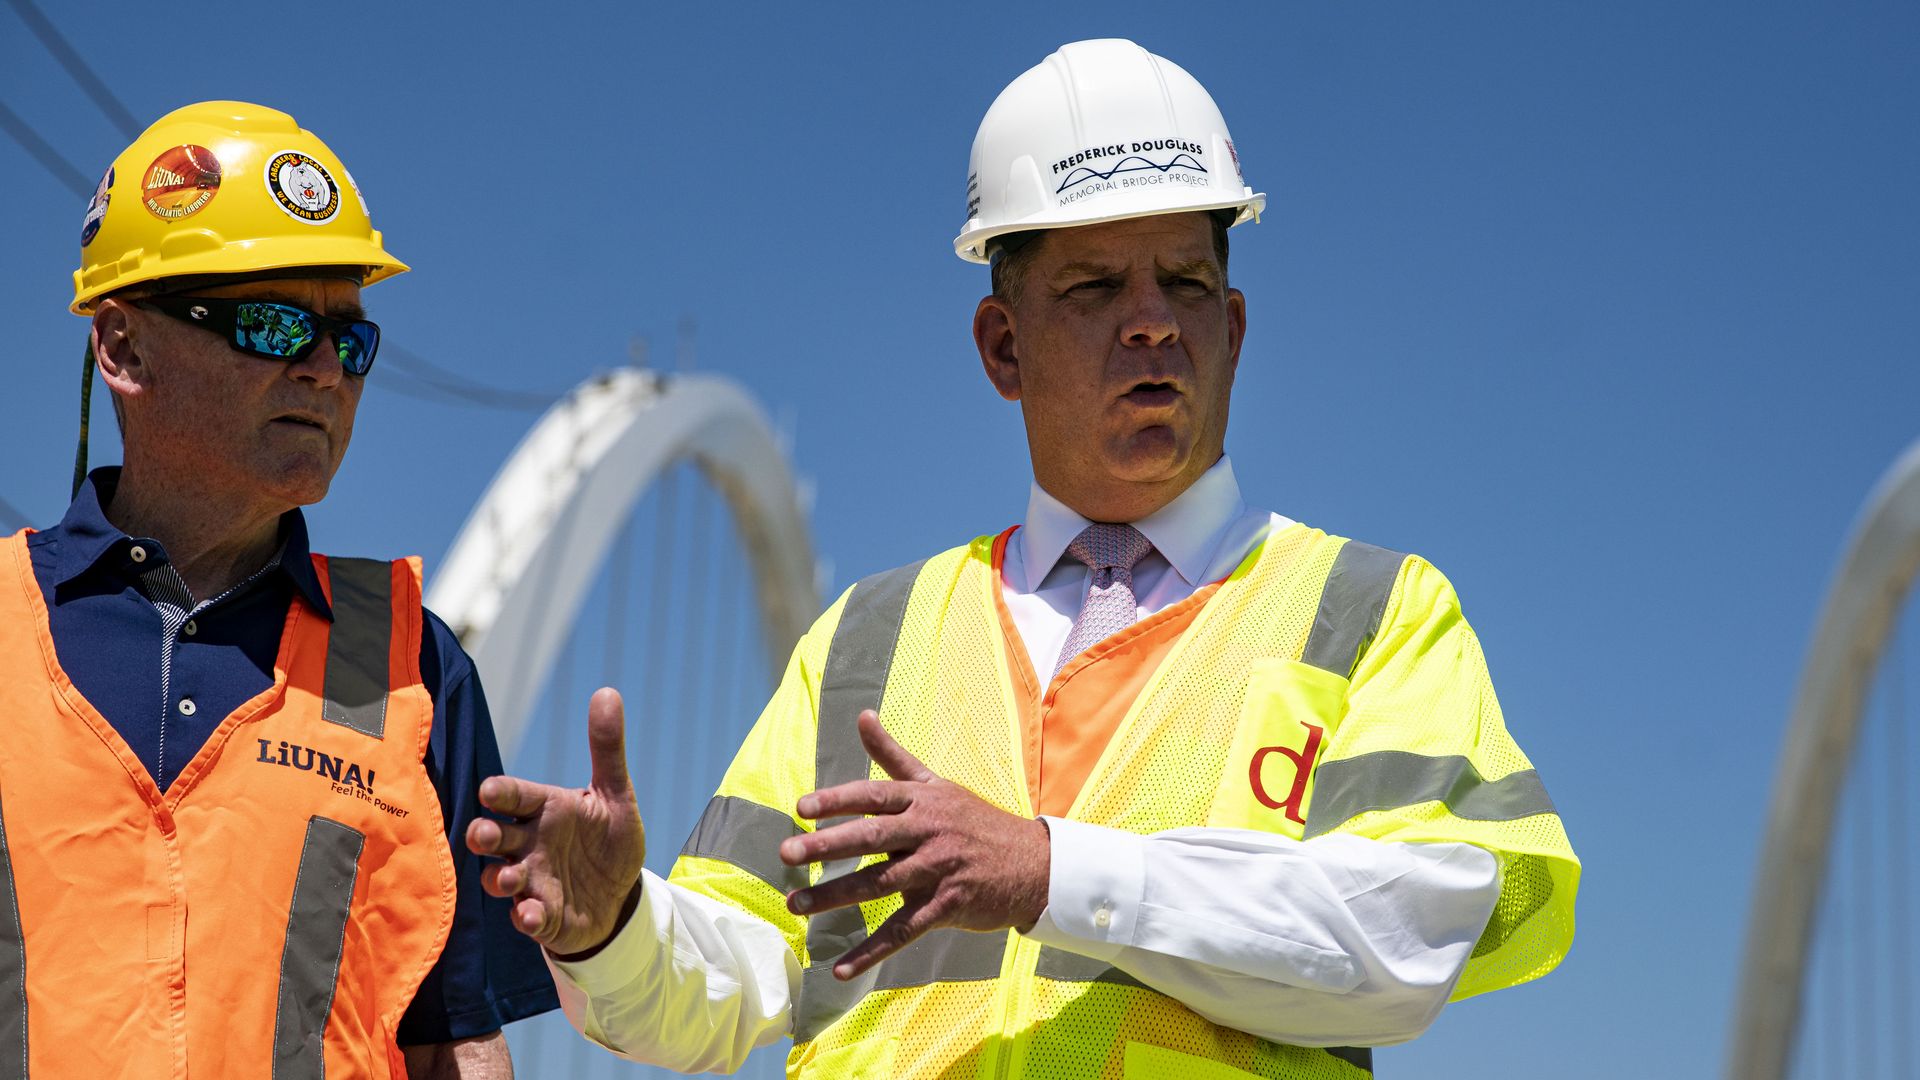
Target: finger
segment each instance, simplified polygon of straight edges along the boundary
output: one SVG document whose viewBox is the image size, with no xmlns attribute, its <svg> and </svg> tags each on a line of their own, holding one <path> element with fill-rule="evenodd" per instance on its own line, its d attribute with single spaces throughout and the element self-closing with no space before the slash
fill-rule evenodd
<svg viewBox="0 0 1920 1080">
<path fill-rule="evenodd" d="M 928 782 L 936 778 L 935 774 L 897 742 L 880 723 L 874 710 L 868 709 L 859 714 L 857 724 L 862 742 L 871 758 L 896 780 Z"/>
<path fill-rule="evenodd" d="M 615 800 L 628 798 L 631 788 L 624 745 L 624 709 L 621 694 L 609 687 L 603 687 L 590 698 L 588 721 L 588 735 L 591 763 L 592 787 L 603 795 Z"/>
<path fill-rule="evenodd" d="M 898 816 L 865 817 L 783 840 L 777 850 L 783 862 L 791 866 L 871 855 L 910 851 L 917 847 L 922 838 L 913 824 Z"/>
<path fill-rule="evenodd" d="M 857 814 L 900 814 L 912 805 L 915 792 L 913 788 L 899 781 L 852 781 L 851 782 L 812 792 L 797 801 L 796 810 L 801 817 L 815 820 Z"/>
<path fill-rule="evenodd" d="M 872 934 L 841 957 L 833 966 L 833 976 L 843 981 L 852 979 L 910 943 L 938 924 L 929 904 L 910 901 L 879 925 Z"/>
<path fill-rule="evenodd" d="M 533 827 L 517 823 L 492 821 L 483 817 L 475 819 L 468 827 L 469 848 L 479 854 L 511 859 L 523 858 L 538 846 L 538 833 Z"/>
<path fill-rule="evenodd" d="M 886 860 L 806 889 L 797 890 L 788 897 L 788 908 L 793 914 L 810 915 L 865 902 L 898 893 L 915 886 L 921 876 L 919 869 L 909 860 Z"/>
<path fill-rule="evenodd" d="M 477 817 L 469 822 L 464 839 L 471 853 L 481 855 L 491 855 L 496 852 L 500 837 L 500 827 L 498 822 L 484 817 Z"/>
<path fill-rule="evenodd" d="M 540 812 L 548 797 L 548 789 L 546 785 L 507 776 L 493 776 L 483 781 L 478 790 L 480 801 L 486 808 L 511 817 L 525 818 L 534 816 Z"/>
<path fill-rule="evenodd" d="M 524 889 L 526 882 L 526 871 L 522 864 L 490 863 L 482 868 L 480 878 L 483 889 L 490 895 L 502 898 L 513 897 Z"/>
<path fill-rule="evenodd" d="M 529 897 L 522 899 L 514 905 L 513 912 L 515 926 L 529 936 L 543 943 L 551 937 L 548 925 L 548 912 L 546 906 L 539 900 Z"/>
</svg>

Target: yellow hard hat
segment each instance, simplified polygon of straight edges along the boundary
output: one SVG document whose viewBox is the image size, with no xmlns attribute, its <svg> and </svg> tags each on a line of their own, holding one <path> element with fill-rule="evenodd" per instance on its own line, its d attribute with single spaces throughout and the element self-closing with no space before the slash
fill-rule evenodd
<svg viewBox="0 0 1920 1080">
<path fill-rule="evenodd" d="M 81 233 L 81 266 L 74 274 L 74 313 L 89 316 L 99 298 L 133 285 L 158 280 L 246 274 L 307 267 L 342 267 L 368 285 L 409 269 L 385 250 L 355 181 L 337 155 L 285 112 L 243 102 L 215 101 L 186 106 L 159 119 L 122 152 L 102 178 L 87 211 Z"/>
</svg>

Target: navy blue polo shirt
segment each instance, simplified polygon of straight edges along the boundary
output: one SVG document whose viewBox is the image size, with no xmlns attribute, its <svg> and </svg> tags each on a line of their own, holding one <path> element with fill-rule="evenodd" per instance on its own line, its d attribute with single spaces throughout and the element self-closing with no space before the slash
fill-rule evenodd
<svg viewBox="0 0 1920 1080">
<path fill-rule="evenodd" d="M 303 514 L 292 510 L 281 519 L 282 548 L 277 560 L 245 582 L 189 611 L 149 594 L 168 556 L 153 539 L 128 537 L 106 519 L 119 469 L 95 469 L 58 526 L 28 537 L 32 568 L 46 601 L 57 658 L 77 688 L 117 730 L 164 791 L 225 717 L 270 685 L 288 606 L 297 598 L 328 619 L 332 613 L 311 563 Z M 510 1022 L 558 1007 L 557 996 L 537 945 L 512 927 L 510 901 L 487 896 L 478 883 L 482 860 L 468 852 L 462 839 L 469 821 L 479 814 L 478 782 L 503 771 L 490 716 L 475 668 L 448 626 L 429 610 L 424 620 L 419 667 L 434 710 L 426 767 L 439 796 L 456 874 L 456 906 L 448 943 L 403 1018 L 396 1036 L 403 1046 L 488 1035 Z"/>
</svg>

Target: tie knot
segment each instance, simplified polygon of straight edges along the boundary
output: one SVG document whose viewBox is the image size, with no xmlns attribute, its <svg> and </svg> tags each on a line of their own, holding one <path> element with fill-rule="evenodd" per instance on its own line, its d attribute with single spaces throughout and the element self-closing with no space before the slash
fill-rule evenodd
<svg viewBox="0 0 1920 1080">
<path fill-rule="evenodd" d="M 1090 567 L 1096 573 L 1104 569 L 1129 570 L 1153 549 L 1151 542 L 1133 526 L 1127 524 L 1095 523 L 1085 528 L 1067 547 L 1067 553 Z"/>
</svg>

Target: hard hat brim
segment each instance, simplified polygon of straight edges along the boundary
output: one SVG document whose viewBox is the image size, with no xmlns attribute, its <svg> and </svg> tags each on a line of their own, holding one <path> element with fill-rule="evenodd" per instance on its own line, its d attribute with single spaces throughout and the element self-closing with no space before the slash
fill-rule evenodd
<svg viewBox="0 0 1920 1080">
<path fill-rule="evenodd" d="M 964 260 L 984 265 L 989 263 L 988 249 L 991 239 L 1010 233 L 1067 228 L 1160 215 L 1230 209 L 1239 211 L 1232 224 L 1258 221 L 1266 202 L 1266 194 L 1249 191 L 1235 198 L 1194 201 L 1191 205 L 1167 206 L 1163 198 L 1150 193 L 1133 200 L 1138 205 L 1130 206 L 1120 200 L 1108 200 L 1102 203 L 1102 212 L 1095 214 L 1062 214 L 1055 210 L 1045 211 L 1020 219 L 982 227 L 976 217 L 954 241 L 955 253 Z"/>
<path fill-rule="evenodd" d="M 140 253 L 136 265 L 113 264 L 95 275 L 98 280 L 89 285 L 80 270 L 74 273 L 76 297 L 69 310 L 76 314 L 90 317 L 100 299 L 122 289 L 156 280 L 246 274 L 254 277 L 273 270 L 320 266 L 364 267 L 363 287 L 407 271 L 411 267 L 386 253 L 376 232 L 372 243 L 357 237 L 304 237 L 295 245 L 273 239 L 230 243 L 194 254 L 167 254 L 164 275 L 147 272 L 146 264 L 160 260 L 160 253 Z"/>
</svg>

